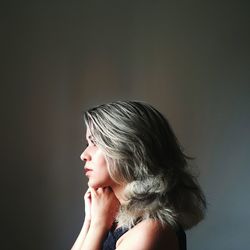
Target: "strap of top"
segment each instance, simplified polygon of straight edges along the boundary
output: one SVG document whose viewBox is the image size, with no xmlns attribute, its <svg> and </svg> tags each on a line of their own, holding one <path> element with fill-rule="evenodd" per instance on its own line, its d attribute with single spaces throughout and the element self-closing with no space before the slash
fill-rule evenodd
<svg viewBox="0 0 250 250">
<path fill-rule="evenodd" d="M 185 250 L 187 249 L 186 242 L 186 235 L 184 230 L 180 227 L 179 228 L 176 232 L 177 238 L 178 238 L 179 248 L 181 250 Z"/>
</svg>

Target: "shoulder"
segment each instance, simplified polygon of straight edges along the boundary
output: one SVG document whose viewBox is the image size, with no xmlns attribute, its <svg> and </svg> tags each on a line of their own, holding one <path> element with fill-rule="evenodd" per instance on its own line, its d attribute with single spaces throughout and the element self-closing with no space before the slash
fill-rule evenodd
<svg viewBox="0 0 250 250">
<path fill-rule="evenodd" d="M 178 250 L 178 242 L 176 234 L 174 230 L 168 225 L 162 226 L 160 222 L 152 219 L 148 219 L 143 221 L 139 223 L 122 236 L 117 242 L 116 247 L 117 250 L 128 250 L 132 249 L 143 250 L 151 250 L 155 249 L 160 250 L 166 249 L 167 246 L 169 250 Z"/>
</svg>

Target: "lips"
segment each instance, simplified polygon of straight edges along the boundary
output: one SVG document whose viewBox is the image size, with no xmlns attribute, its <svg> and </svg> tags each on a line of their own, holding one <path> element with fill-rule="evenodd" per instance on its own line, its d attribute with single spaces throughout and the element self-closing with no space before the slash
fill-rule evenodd
<svg viewBox="0 0 250 250">
<path fill-rule="evenodd" d="M 87 173 L 91 172 L 92 170 L 93 169 L 85 168 L 84 167 L 84 171 L 87 176 Z"/>
</svg>

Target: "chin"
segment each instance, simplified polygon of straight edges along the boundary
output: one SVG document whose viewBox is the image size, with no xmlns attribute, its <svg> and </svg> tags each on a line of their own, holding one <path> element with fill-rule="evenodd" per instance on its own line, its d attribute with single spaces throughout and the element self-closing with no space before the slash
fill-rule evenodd
<svg viewBox="0 0 250 250">
<path fill-rule="evenodd" d="M 94 189 L 96 189 L 100 188 L 105 187 L 105 185 L 100 183 L 93 182 L 89 181 L 88 184 L 88 186 Z"/>
</svg>

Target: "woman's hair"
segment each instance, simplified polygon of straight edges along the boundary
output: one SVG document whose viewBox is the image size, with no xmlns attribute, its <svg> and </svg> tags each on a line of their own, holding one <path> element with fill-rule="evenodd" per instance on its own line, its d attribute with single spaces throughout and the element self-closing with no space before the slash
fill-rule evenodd
<svg viewBox="0 0 250 250">
<path fill-rule="evenodd" d="M 112 179 L 117 183 L 126 184 L 125 192 L 126 202 L 121 207 L 117 217 L 117 220 L 120 225 L 130 228 L 141 220 L 149 218 L 156 219 L 175 227 L 179 225 L 184 229 L 189 229 L 203 219 L 206 206 L 205 198 L 203 193 L 195 178 L 191 173 L 188 166 L 188 160 L 192 158 L 185 155 L 166 118 L 158 111 L 150 105 L 143 102 L 133 101 L 117 101 L 92 108 L 84 113 L 84 119 L 87 127 L 94 138 L 97 145 L 104 151 L 108 166 L 108 170 Z"/>
</svg>

